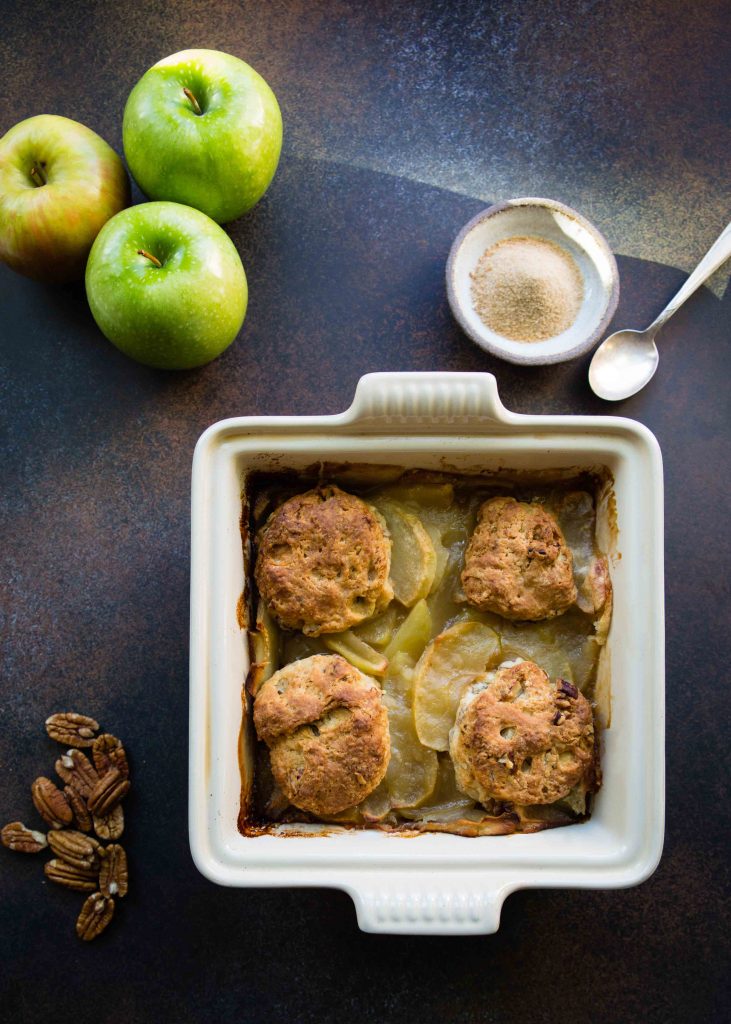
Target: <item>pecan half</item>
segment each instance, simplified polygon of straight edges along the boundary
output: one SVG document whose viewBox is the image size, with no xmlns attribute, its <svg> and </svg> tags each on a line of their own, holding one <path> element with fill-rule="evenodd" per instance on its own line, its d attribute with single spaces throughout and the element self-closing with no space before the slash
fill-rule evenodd
<svg viewBox="0 0 731 1024">
<path fill-rule="evenodd" d="M 557 689 L 559 693 L 574 699 L 578 698 L 578 690 L 574 684 L 564 679 L 559 679 L 557 682 Z"/>
<path fill-rule="evenodd" d="M 83 832 L 89 832 L 92 827 L 92 819 L 87 807 L 85 799 L 72 786 L 65 786 L 63 791 L 73 811 L 77 827 Z"/>
<path fill-rule="evenodd" d="M 0 839 L 5 847 L 17 852 L 30 853 L 37 853 L 48 845 L 46 837 L 43 833 L 29 829 L 22 822 L 12 822 L 5 825 L 0 833 Z"/>
<path fill-rule="evenodd" d="M 93 815 L 93 825 L 96 835 L 100 838 L 106 841 L 115 841 L 120 838 L 124 830 L 124 815 L 121 805 L 118 804 L 111 812 L 104 816 Z"/>
<path fill-rule="evenodd" d="M 81 747 L 90 747 L 94 742 L 94 738 L 99 729 L 99 725 L 93 718 L 72 712 L 53 714 L 45 722 L 47 732 L 51 739 L 66 745 L 73 745 Z"/>
<path fill-rule="evenodd" d="M 77 749 L 71 749 L 56 761 L 55 768 L 56 772 L 65 783 L 75 789 L 87 801 L 99 777 L 94 767 L 84 753 Z"/>
<path fill-rule="evenodd" d="M 99 875 L 99 887 L 103 895 L 110 897 L 115 896 L 124 897 L 128 891 L 128 869 L 126 852 L 119 844 L 111 844 L 100 851 L 102 857 Z"/>
<path fill-rule="evenodd" d="M 73 820 L 73 814 L 64 793 L 59 790 L 52 781 L 45 777 L 39 777 L 33 783 L 31 789 L 32 800 L 36 809 L 41 816 L 52 829 L 59 829 L 71 824 Z"/>
<path fill-rule="evenodd" d="M 62 860 L 53 858 L 44 865 L 44 871 L 47 878 L 55 883 L 76 891 L 93 892 L 98 888 L 98 871 L 91 869 L 84 869 Z"/>
<path fill-rule="evenodd" d="M 114 767 L 119 771 L 123 778 L 128 778 L 130 773 L 125 748 L 119 739 L 111 734 L 106 733 L 99 736 L 94 740 L 92 754 L 96 769 L 101 777 Z"/>
<path fill-rule="evenodd" d="M 68 830 L 61 832 L 56 832 L 49 836 L 48 842 L 53 853 L 70 865 L 83 870 L 90 870 L 98 872 L 100 859 L 99 855 L 100 845 L 97 840 L 74 830 Z"/>
<path fill-rule="evenodd" d="M 131 787 L 128 779 L 123 778 L 118 769 L 113 768 L 103 776 L 102 776 L 95 785 L 88 799 L 88 806 L 93 815 L 100 817 L 107 815 L 123 798 Z"/>
<path fill-rule="evenodd" d="M 114 912 L 114 900 L 103 895 L 99 892 L 95 892 L 85 900 L 76 923 L 76 932 L 79 938 L 85 941 L 91 941 L 101 934 L 110 922 Z"/>
</svg>

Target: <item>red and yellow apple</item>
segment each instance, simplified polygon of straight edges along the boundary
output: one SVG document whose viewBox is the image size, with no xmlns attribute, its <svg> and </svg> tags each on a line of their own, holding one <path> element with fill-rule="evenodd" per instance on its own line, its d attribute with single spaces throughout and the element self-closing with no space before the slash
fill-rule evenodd
<svg viewBox="0 0 731 1024">
<path fill-rule="evenodd" d="M 80 123 L 57 115 L 39 115 L 17 123 L 0 141 L 0 259 L 18 272 L 43 281 L 66 281 L 83 277 L 88 254 L 97 235 L 105 223 L 128 204 L 130 198 L 129 181 L 120 157 L 100 136 Z"/>
</svg>

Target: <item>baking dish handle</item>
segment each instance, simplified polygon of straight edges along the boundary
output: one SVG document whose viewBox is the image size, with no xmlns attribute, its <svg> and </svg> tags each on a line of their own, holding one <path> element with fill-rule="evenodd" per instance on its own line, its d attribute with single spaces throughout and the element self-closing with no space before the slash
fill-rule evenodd
<svg viewBox="0 0 731 1024">
<path fill-rule="evenodd" d="M 348 888 L 355 904 L 359 927 L 366 933 L 439 935 L 494 934 L 499 928 L 502 905 L 512 887 L 485 889 L 483 880 L 470 887 L 461 879 L 450 886 L 441 879 L 436 884 L 433 876 L 416 875 L 390 880 L 381 875 L 374 887 L 359 885 Z"/>
<path fill-rule="evenodd" d="M 495 377 L 488 373 L 451 372 L 381 372 L 365 375 L 359 380 L 352 405 L 343 416 L 345 422 L 361 425 L 367 423 L 381 427 L 414 422 L 425 425 L 438 423 L 442 429 L 445 424 L 453 424 L 458 430 L 468 426 L 474 431 L 485 425 L 494 431 L 494 424 L 510 424 L 521 418 L 505 409 L 499 397 Z"/>
</svg>

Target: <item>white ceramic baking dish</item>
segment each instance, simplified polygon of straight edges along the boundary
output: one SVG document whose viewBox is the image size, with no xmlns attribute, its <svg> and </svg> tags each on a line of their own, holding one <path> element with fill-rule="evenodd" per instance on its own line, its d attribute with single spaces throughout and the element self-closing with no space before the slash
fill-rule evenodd
<svg viewBox="0 0 731 1024">
<path fill-rule="evenodd" d="M 193 462 L 190 669 L 190 764 L 189 823 L 191 850 L 198 869 L 216 883 L 233 886 L 320 886 L 341 888 L 353 896 L 361 929 L 374 932 L 429 934 L 491 933 L 498 929 L 502 902 L 512 890 L 529 887 L 616 888 L 634 885 L 649 877 L 660 859 L 664 830 L 664 631 L 662 463 L 654 436 L 638 422 L 614 417 L 528 416 L 511 413 L 501 404 L 493 375 L 472 373 L 378 373 L 361 378 L 351 408 L 336 416 L 237 418 L 215 423 L 199 438 Z M 241 731 L 242 687 L 248 668 L 248 644 L 237 618 L 237 604 L 245 585 L 239 525 L 242 493 L 249 471 L 304 468 L 320 460 L 456 470 L 609 468 L 614 478 L 618 540 L 612 563 L 615 609 L 607 650 L 611 665 L 612 721 L 603 735 L 603 784 L 588 822 L 533 834 L 469 838 L 437 833 L 407 837 L 381 832 L 298 826 L 298 835 L 242 836 L 237 829 L 241 784 L 239 756 L 246 760 L 246 730 Z"/>
</svg>

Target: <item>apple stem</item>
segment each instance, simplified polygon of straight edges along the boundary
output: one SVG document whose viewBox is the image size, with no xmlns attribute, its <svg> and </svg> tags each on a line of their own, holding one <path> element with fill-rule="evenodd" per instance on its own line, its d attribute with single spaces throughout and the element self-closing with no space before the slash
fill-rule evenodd
<svg viewBox="0 0 731 1024">
<path fill-rule="evenodd" d="M 47 180 L 40 164 L 34 164 L 31 168 L 29 174 L 31 178 L 37 187 L 40 187 L 47 184 Z"/>
<path fill-rule="evenodd" d="M 157 267 L 162 267 L 162 263 L 153 255 L 147 251 L 143 249 L 138 249 L 137 254 L 141 255 L 149 260 Z"/>
<path fill-rule="evenodd" d="M 197 99 L 193 93 L 189 88 L 185 87 L 184 86 L 183 91 L 186 97 L 190 102 L 193 108 L 196 115 L 201 115 L 202 111 Z"/>
</svg>

